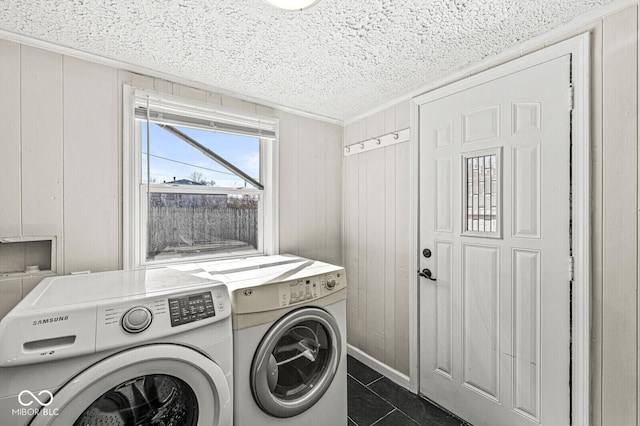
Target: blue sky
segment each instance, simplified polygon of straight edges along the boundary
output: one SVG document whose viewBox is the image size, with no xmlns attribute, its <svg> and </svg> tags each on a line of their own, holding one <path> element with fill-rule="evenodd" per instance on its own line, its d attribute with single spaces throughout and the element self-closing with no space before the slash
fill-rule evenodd
<svg viewBox="0 0 640 426">
<path fill-rule="evenodd" d="M 178 138 L 152 123 L 150 128 L 151 150 L 151 182 L 160 183 L 183 179 L 191 179 L 194 172 L 202 173 L 202 178 L 208 182 L 215 181 L 215 186 L 226 187 L 244 187 L 244 180 L 228 170 Z M 259 179 L 259 138 L 175 126 L 181 131 L 221 156 L 254 178 Z M 146 168 L 147 136 L 146 123 L 142 123 L 142 149 L 143 153 L 142 166 L 142 181 L 146 182 Z"/>
</svg>

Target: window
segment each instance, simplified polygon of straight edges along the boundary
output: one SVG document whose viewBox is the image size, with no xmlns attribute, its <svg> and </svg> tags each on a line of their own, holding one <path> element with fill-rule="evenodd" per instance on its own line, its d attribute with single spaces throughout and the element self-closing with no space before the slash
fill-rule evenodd
<svg viewBox="0 0 640 426">
<path fill-rule="evenodd" d="M 276 119 L 262 117 L 140 90 L 125 86 L 123 123 L 124 137 L 124 254 L 125 268 L 189 260 L 276 253 L 277 235 L 275 175 L 277 154 L 275 141 L 277 125 Z"/>
</svg>

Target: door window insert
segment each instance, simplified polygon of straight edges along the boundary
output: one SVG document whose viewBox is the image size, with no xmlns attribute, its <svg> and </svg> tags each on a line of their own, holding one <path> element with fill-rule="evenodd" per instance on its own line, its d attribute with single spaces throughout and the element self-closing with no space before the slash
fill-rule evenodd
<svg viewBox="0 0 640 426">
<path fill-rule="evenodd" d="M 501 147 L 490 150 L 462 154 L 462 169 L 463 196 L 462 223 L 463 235 L 501 238 L 501 196 L 500 192 L 501 184 L 500 178 L 501 156 Z"/>
</svg>

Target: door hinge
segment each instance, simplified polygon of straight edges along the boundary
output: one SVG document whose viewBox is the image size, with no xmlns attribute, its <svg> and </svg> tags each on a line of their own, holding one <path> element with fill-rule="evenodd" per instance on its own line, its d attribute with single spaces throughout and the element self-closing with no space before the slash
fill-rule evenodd
<svg viewBox="0 0 640 426">
<path fill-rule="evenodd" d="M 569 259 L 569 280 L 572 281 L 574 280 L 575 268 L 574 256 L 570 256 Z"/>
<path fill-rule="evenodd" d="M 573 84 L 570 84 L 569 87 L 569 110 L 572 111 L 574 110 L 574 88 Z"/>
</svg>

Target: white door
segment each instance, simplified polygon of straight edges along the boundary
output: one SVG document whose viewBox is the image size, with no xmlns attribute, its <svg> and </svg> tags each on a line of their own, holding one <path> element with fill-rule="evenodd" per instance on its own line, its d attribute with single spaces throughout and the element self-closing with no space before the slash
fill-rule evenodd
<svg viewBox="0 0 640 426">
<path fill-rule="evenodd" d="M 475 86 L 419 105 L 420 193 L 420 246 L 433 252 L 429 258 L 420 253 L 420 267 L 426 277 L 420 277 L 420 393 L 476 426 L 568 425 L 570 413 L 570 142 L 571 138 L 570 103 L 570 59 L 568 55 Z"/>
</svg>

